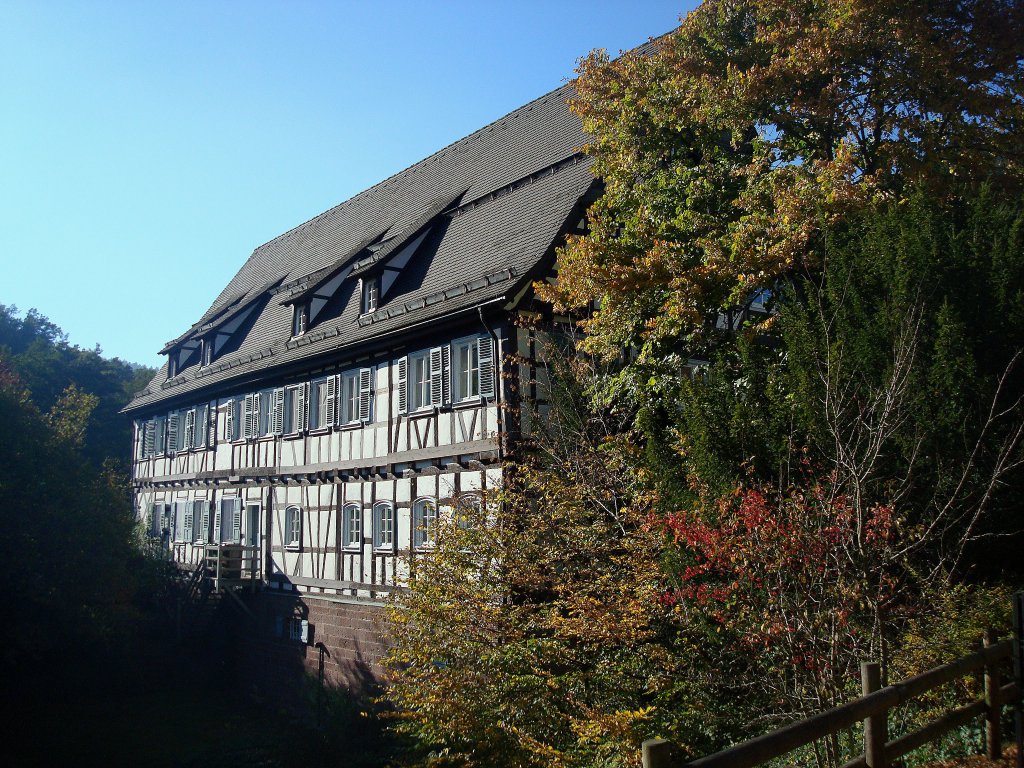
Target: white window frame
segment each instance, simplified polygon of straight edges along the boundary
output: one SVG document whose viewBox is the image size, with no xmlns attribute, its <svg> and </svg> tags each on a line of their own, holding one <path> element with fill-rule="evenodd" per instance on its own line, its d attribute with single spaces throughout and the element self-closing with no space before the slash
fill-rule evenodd
<svg viewBox="0 0 1024 768">
<path fill-rule="evenodd" d="M 284 531 L 284 545 L 287 549 L 294 550 L 301 549 L 302 539 L 302 508 L 296 505 L 290 505 L 285 508 Z"/>
<path fill-rule="evenodd" d="M 431 383 L 430 350 L 426 350 L 408 355 L 408 411 L 412 413 L 431 410 L 434 406 L 431 396 Z"/>
<path fill-rule="evenodd" d="M 469 402 L 478 402 L 482 399 L 480 394 L 481 388 L 480 374 L 479 337 L 471 337 L 457 340 L 452 343 L 452 373 L 454 396 L 454 402 L 458 403 Z M 463 353 L 465 353 L 468 365 L 463 366 Z"/>
<path fill-rule="evenodd" d="M 335 426 L 337 419 L 337 385 L 338 379 L 336 375 L 314 380 L 310 385 L 308 403 L 309 413 L 308 426 L 309 430 L 327 429 Z"/>
<path fill-rule="evenodd" d="M 412 511 L 413 533 L 413 540 L 414 548 L 418 550 L 431 549 L 436 546 L 436 540 L 438 517 L 438 504 L 437 499 L 430 497 L 420 497 L 414 502 Z"/>
<path fill-rule="evenodd" d="M 295 338 L 305 334 L 309 329 L 310 308 L 308 303 L 303 302 L 298 304 L 293 305 L 293 320 L 292 337 Z"/>
<path fill-rule="evenodd" d="M 389 501 L 381 501 L 374 504 L 373 509 L 373 534 L 374 550 L 379 551 L 394 551 L 396 540 L 396 513 L 394 504 Z"/>
<path fill-rule="evenodd" d="M 359 550 L 362 545 L 362 526 L 363 510 L 361 505 L 357 503 L 349 503 L 344 505 L 342 513 L 343 523 L 342 541 L 344 550 Z"/>
<path fill-rule="evenodd" d="M 351 425 L 359 423 L 360 384 L 358 369 L 341 374 L 340 397 L 341 401 L 340 416 L 340 425 Z"/>
<path fill-rule="evenodd" d="M 283 416 L 283 434 L 292 435 L 300 434 L 306 430 L 307 408 L 306 384 L 287 386 L 284 391 Z"/>
<path fill-rule="evenodd" d="M 361 314 L 369 314 L 376 311 L 379 308 L 380 302 L 381 280 L 379 275 L 374 275 L 362 279 L 361 294 Z"/>
</svg>

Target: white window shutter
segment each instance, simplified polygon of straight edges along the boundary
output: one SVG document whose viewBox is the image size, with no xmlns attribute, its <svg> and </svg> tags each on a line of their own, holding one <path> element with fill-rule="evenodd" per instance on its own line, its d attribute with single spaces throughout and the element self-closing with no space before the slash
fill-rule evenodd
<svg viewBox="0 0 1024 768">
<path fill-rule="evenodd" d="M 258 424 L 258 393 L 251 393 L 245 396 L 243 416 L 243 437 L 248 439 L 256 436 Z"/>
<path fill-rule="evenodd" d="M 494 349 L 492 336 L 483 336 L 478 339 L 478 359 L 479 393 L 482 398 L 490 399 L 495 397 L 494 365 Z"/>
<path fill-rule="evenodd" d="M 309 384 L 305 383 L 300 386 L 296 395 L 298 398 L 298 420 L 297 431 L 303 432 L 306 431 L 308 424 L 308 396 Z"/>
<path fill-rule="evenodd" d="M 369 422 L 371 417 L 370 411 L 373 379 L 373 368 L 361 368 L 359 372 L 358 382 L 359 386 L 359 420 L 364 423 Z"/>
<path fill-rule="evenodd" d="M 398 410 L 399 414 L 405 414 L 408 410 L 408 388 L 407 384 L 408 376 L 408 357 L 404 356 L 398 360 L 398 378 L 397 382 L 398 394 Z"/>
<path fill-rule="evenodd" d="M 192 504 L 185 504 L 184 517 L 182 540 L 190 542 L 193 540 L 194 518 L 194 510 Z"/>
<path fill-rule="evenodd" d="M 183 443 L 183 448 L 187 450 L 193 448 L 195 444 L 196 414 L 195 409 L 191 409 L 185 412 Z"/>
<path fill-rule="evenodd" d="M 235 419 L 235 413 L 236 403 L 233 399 L 227 401 L 225 424 L 225 439 L 228 441 L 232 441 L 236 439 L 235 428 L 236 428 Z"/>
<path fill-rule="evenodd" d="M 431 405 L 439 407 L 442 403 L 443 388 L 442 384 L 443 372 L 443 353 L 441 347 L 431 349 L 429 354 L 430 376 L 430 393 Z"/>
<path fill-rule="evenodd" d="M 452 402 L 451 389 L 451 345 L 445 345 L 442 349 L 442 405 L 448 405 Z"/>
<path fill-rule="evenodd" d="M 207 443 L 209 427 L 209 407 L 207 403 L 198 408 L 197 425 L 197 430 L 195 446 L 200 447 L 205 447 Z"/>
<path fill-rule="evenodd" d="M 285 392 L 284 388 L 275 388 L 273 394 L 271 416 L 271 425 L 270 432 L 275 435 L 280 435 L 283 431 L 283 424 Z"/>
<path fill-rule="evenodd" d="M 146 458 L 153 456 L 155 447 L 155 441 L 156 425 L 154 421 L 150 420 L 143 425 L 143 457 Z"/>
<path fill-rule="evenodd" d="M 321 427 L 326 426 L 334 426 L 336 422 L 336 410 L 337 388 L 338 377 L 332 375 L 327 380 L 326 385 L 327 391 L 325 413 L 321 415 L 322 420 Z"/>
<path fill-rule="evenodd" d="M 245 399 L 242 403 L 242 436 L 248 438 L 253 436 L 253 421 L 256 415 L 252 412 L 255 410 L 255 401 L 256 395 L 251 393 L 246 395 Z"/>
</svg>

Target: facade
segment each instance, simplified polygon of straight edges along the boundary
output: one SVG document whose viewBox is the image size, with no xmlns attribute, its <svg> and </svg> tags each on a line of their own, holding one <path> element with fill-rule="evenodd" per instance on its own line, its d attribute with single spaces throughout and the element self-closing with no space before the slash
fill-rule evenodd
<svg viewBox="0 0 1024 768">
<path fill-rule="evenodd" d="M 205 562 L 220 587 L 250 586 L 254 666 L 271 665 L 282 650 L 301 667 L 312 670 L 314 641 L 331 657 L 329 675 L 344 682 L 372 669 L 382 647 L 371 618 L 388 592 L 402 585 L 410 554 L 430 548 L 436 521 L 466 505 L 486 504 L 488 493 L 500 483 L 504 440 L 519 428 L 513 408 L 532 359 L 532 336 L 515 319 L 529 307 L 531 282 L 552 273 L 555 248 L 581 226 L 586 205 L 595 193 L 579 120 L 567 109 L 568 86 L 546 95 L 256 249 L 201 319 L 162 349 L 167 365 L 126 409 L 134 417 L 133 488 L 137 513 L 169 556 L 187 568 Z"/>
</svg>

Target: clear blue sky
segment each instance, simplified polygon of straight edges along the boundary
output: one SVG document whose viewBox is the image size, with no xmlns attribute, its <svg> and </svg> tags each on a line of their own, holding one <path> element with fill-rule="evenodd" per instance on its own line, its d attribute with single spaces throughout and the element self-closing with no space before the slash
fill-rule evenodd
<svg viewBox="0 0 1024 768">
<path fill-rule="evenodd" d="M 71 342 L 87 347 L 99 344 L 107 355 L 152 365 L 160 363 L 159 348 L 194 322 L 257 246 L 568 80 L 579 57 L 597 46 L 616 54 L 671 29 L 694 2 L 325 2 L 133 2 L 1 0 L 0 15 L 0 303 L 39 310 L 69 333 Z"/>
</svg>

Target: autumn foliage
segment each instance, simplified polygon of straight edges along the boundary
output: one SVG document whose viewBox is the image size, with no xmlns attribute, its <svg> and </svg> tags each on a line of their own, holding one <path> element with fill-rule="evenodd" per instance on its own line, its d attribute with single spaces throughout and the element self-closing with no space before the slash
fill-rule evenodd
<svg viewBox="0 0 1024 768">
<path fill-rule="evenodd" d="M 987 606 L 1022 579 L 1020 489 L 1024 476 L 1024 214 L 1019 195 L 1024 177 L 1024 11 L 1017 2 L 902 3 L 860 0 L 708 2 L 671 33 L 615 60 L 598 51 L 581 60 L 573 107 L 592 136 L 589 151 L 604 191 L 588 212 L 588 229 L 559 251 L 556 281 L 535 284 L 538 300 L 576 319 L 577 344 L 555 377 L 563 394 L 517 454 L 483 525 L 441 538 L 436 555 L 416 564 L 415 583 L 393 612 L 399 635 L 396 689 L 401 722 L 442 760 L 475 765 L 635 765 L 643 737 L 662 734 L 696 756 L 856 696 L 860 660 L 881 660 L 884 675 L 911 674 L 936 657 L 921 646 L 928 632 L 957 639 L 942 648 L 960 652 L 994 610 L 966 611 L 964 595 Z M 836 767 L 855 755 L 834 738 L 791 759 Z"/>
</svg>

